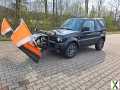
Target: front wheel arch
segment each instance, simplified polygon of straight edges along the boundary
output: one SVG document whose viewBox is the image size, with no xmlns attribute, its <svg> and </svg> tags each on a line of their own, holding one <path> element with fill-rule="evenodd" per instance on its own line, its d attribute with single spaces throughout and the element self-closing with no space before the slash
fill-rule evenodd
<svg viewBox="0 0 120 90">
<path fill-rule="evenodd" d="M 64 49 L 62 50 L 65 50 L 70 43 L 74 43 L 78 46 L 76 47 L 79 48 L 79 44 L 77 39 L 75 38 L 71 38 L 65 42 L 64 45 Z"/>
</svg>

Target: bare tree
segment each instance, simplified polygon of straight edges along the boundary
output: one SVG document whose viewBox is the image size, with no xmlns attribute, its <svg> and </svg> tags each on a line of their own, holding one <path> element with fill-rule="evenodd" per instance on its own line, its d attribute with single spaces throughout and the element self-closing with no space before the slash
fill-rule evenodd
<svg viewBox="0 0 120 90">
<path fill-rule="evenodd" d="M 60 15 L 64 14 L 63 13 L 63 7 L 62 0 L 59 0 L 58 4 L 59 3 Z"/>
<path fill-rule="evenodd" d="M 57 0 L 56 4 L 57 4 L 56 10 L 57 8 L 57 15 L 58 13 L 61 17 L 63 14 L 63 12 L 65 8 L 64 2 L 65 3 L 63 0 Z"/>
<path fill-rule="evenodd" d="M 99 0 L 97 1 L 98 11 L 98 17 L 102 17 L 101 16 L 102 10 L 101 12 L 104 2 L 106 1 L 104 0 Z"/>
<path fill-rule="evenodd" d="M 96 15 L 96 10 L 94 5 L 93 4 L 90 12 L 90 17 L 95 17 Z"/>
<path fill-rule="evenodd" d="M 110 3 L 110 4 L 114 10 L 115 21 L 116 20 L 117 22 L 117 17 L 119 13 L 120 5 L 120 0 L 112 0 Z"/>
<path fill-rule="evenodd" d="M 72 5 L 70 10 L 72 15 L 75 16 L 81 17 L 85 15 L 83 15 L 84 13 L 81 2 L 77 2 L 73 4 Z"/>
<path fill-rule="evenodd" d="M 56 13 L 57 16 L 58 14 L 58 9 L 57 11 L 58 7 L 58 2 L 57 1 L 59 0 L 55 0 L 55 5 L 56 3 L 55 7 L 56 11 L 55 9 Z"/>
</svg>

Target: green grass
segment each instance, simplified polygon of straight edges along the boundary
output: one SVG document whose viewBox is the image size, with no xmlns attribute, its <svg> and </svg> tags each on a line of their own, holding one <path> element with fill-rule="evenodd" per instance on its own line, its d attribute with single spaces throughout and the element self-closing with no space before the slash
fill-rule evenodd
<svg viewBox="0 0 120 90">
<path fill-rule="evenodd" d="M 111 32 L 107 32 L 107 34 L 120 34 L 120 31 L 113 31 Z"/>
</svg>

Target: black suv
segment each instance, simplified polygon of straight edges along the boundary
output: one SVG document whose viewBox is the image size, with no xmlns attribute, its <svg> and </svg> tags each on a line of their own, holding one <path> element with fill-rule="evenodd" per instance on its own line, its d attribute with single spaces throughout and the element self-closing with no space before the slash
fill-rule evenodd
<svg viewBox="0 0 120 90">
<path fill-rule="evenodd" d="M 106 32 L 106 28 L 105 23 L 103 18 L 72 18 L 68 19 L 60 28 L 56 28 L 58 29 L 52 31 L 50 35 L 49 33 L 49 48 L 56 51 L 61 53 L 66 57 L 71 58 L 75 56 L 77 52 L 79 47 L 86 46 L 95 45 L 96 50 L 102 50 L 102 48 L 103 48 L 106 37 L 105 38 Z"/>
</svg>

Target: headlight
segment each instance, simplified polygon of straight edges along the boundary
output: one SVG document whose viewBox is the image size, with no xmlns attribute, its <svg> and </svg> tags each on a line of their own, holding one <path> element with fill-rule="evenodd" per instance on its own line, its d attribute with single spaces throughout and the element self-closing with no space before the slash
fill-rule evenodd
<svg viewBox="0 0 120 90">
<path fill-rule="evenodd" d="M 62 38 L 58 37 L 57 40 L 58 42 L 62 42 Z"/>
</svg>

